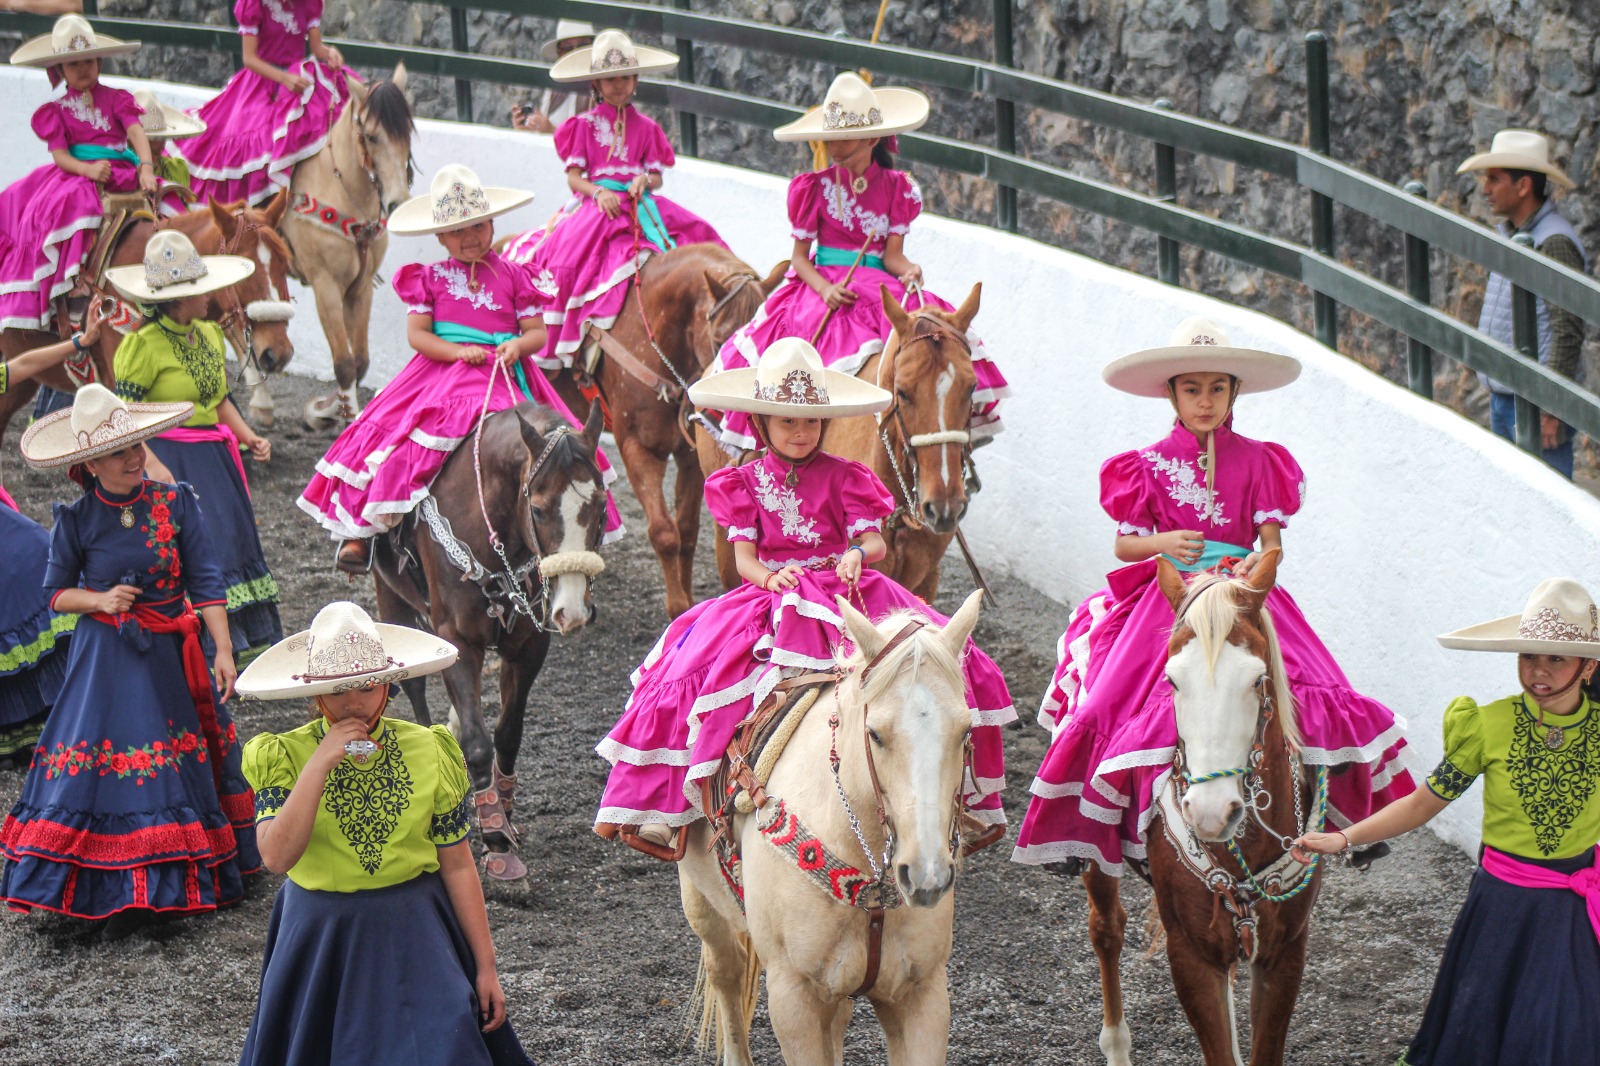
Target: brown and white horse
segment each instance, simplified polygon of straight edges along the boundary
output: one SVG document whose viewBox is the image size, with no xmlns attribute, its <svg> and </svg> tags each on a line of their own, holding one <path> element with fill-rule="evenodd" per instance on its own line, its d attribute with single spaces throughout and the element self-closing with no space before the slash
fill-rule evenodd
<svg viewBox="0 0 1600 1066">
<path fill-rule="evenodd" d="M 1207 1066 L 1243 1066 L 1231 984 L 1240 962 L 1251 971 L 1251 1066 L 1280 1066 L 1305 963 L 1310 916 L 1318 893 L 1321 870 L 1297 863 L 1288 847 L 1305 830 L 1321 829 L 1327 778 L 1301 767 L 1293 707 L 1271 618 L 1263 603 L 1275 580 L 1278 555 L 1272 551 L 1246 580 L 1203 577 L 1189 585 L 1175 568 L 1161 559 L 1158 580 L 1176 614 L 1165 673 L 1172 690 L 1179 740 L 1170 779 L 1165 782 L 1147 847 L 1149 870 L 1175 988 Z M 1109 1066 L 1130 1066 L 1131 1037 L 1123 1006 L 1119 963 L 1126 920 L 1116 880 L 1092 865 L 1082 878 L 1089 892 L 1091 937 L 1100 963 L 1103 999 L 1101 1047 Z"/>
</svg>

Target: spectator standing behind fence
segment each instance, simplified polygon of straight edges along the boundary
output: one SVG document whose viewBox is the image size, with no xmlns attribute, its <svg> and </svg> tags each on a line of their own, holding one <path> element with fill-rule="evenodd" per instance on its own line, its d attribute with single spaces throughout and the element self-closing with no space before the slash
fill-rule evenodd
<svg viewBox="0 0 1600 1066">
<path fill-rule="evenodd" d="M 1480 172 L 1481 189 L 1493 214 L 1504 219 L 1497 228 L 1507 239 L 1528 232 L 1539 252 L 1576 271 L 1586 270 L 1586 257 L 1576 227 L 1557 210 L 1550 195 L 1551 184 L 1570 191 L 1576 185 L 1549 157 L 1549 141 L 1534 131 L 1510 129 L 1495 134 L 1489 152 L 1473 155 L 1458 167 L 1457 173 Z M 1537 300 L 1538 362 L 1574 381 L 1580 380 L 1584 323 L 1574 314 L 1541 300 Z M 1514 345 L 1512 282 L 1502 275 L 1490 273 L 1478 326 L 1479 330 L 1508 346 Z M 1541 414 L 1540 441 L 1542 458 L 1570 480 L 1573 475 L 1573 430 L 1553 415 Z M 1496 434 L 1514 440 L 1515 396 L 1508 387 L 1480 372 L 1479 380 L 1491 393 L 1491 427 Z"/>
</svg>

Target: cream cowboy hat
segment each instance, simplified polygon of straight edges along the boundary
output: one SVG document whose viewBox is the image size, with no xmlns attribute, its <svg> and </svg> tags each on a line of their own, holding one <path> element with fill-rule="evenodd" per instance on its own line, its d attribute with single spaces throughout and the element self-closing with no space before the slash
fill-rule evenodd
<svg viewBox="0 0 1600 1066">
<path fill-rule="evenodd" d="M 855 73 L 847 72 L 838 75 L 828 89 L 821 107 L 774 131 L 777 141 L 827 141 L 886 137 L 917 129 L 927 121 L 930 111 L 929 99 L 919 91 L 901 88 L 873 88 Z"/>
<path fill-rule="evenodd" d="M 597 34 L 592 24 L 584 21 L 565 19 L 559 19 L 554 37 L 542 44 L 539 55 L 544 61 L 553 63 L 559 58 L 557 50 L 560 42 L 573 39 L 594 38 Z"/>
<path fill-rule="evenodd" d="M 600 78 L 661 73 L 674 69 L 680 60 L 676 54 L 657 48 L 635 45 L 625 33 L 619 30 L 606 30 L 596 34 L 593 45 L 578 48 L 557 60 L 551 68 L 550 77 L 555 82 L 585 82 Z"/>
<path fill-rule="evenodd" d="M 1506 129 L 1494 134 L 1489 152 L 1472 155 L 1457 167 L 1458 174 L 1497 168 L 1532 171 L 1544 174 L 1556 184 L 1565 189 L 1575 189 L 1575 183 L 1558 167 L 1550 161 L 1550 142 L 1544 135 L 1534 131 L 1518 129 Z"/>
<path fill-rule="evenodd" d="M 412 198 L 395 210 L 389 218 L 389 232 L 401 235 L 428 235 L 456 229 L 509 212 L 525 205 L 534 199 L 534 193 L 517 189 L 483 186 L 474 172 L 462 164 L 448 164 L 440 169 L 432 180 L 429 193 Z"/>
<path fill-rule="evenodd" d="M 1214 321 L 1201 315 L 1183 320 L 1174 331 L 1168 345 L 1139 351 L 1117 358 L 1102 369 L 1103 380 L 1114 389 L 1139 396 L 1165 399 L 1168 395 L 1168 381 L 1181 374 L 1203 372 L 1229 374 L 1237 379 L 1239 394 L 1269 391 L 1290 384 L 1299 376 L 1301 365 L 1295 358 L 1277 353 L 1231 346 L 1226 332 Z"/>
<path fill-rule="evenodd" d="M 201 120 L 160 102 L 149 89 L 135 89 L 133 95 L 141 110 L 140 125 L 149 140 L 176 139 L 198 135 L 206 130 L 206 124 Z"/>
<path fill-rule="evenodd" d="M 258 265 L 251 258 L 233 255 L 200 255 L 186 234 L 174 230 L 161 230 L 149 239 L 142 264 L 105 269 L 105 277 L 123 296 L 136 303 L 146 305 L 207 293 L 229 287 L 251 276 Z"/>
<path fill-rule="evenodd" d="M 725 371 L 706 377 L 690 387 L 689 396 L 694 405 L 718 410 L 782 416 L 830 418 L 870 413 L 888 407 L 892 394 L 876 386 L 824 367 L 815 347 L 800 337 L 787 337 L 773 342 L 761 355 L 758 366 Z"/>
<path fill-rule="evenodd" d="M 60 16 L 50 33 L 33 38 L 17 48 L 9 59 L 12 65 L 35 67 L 49 67 L 68 61 L 93 58 L 103 58 L 131 53 L 141 48 L 141 42 L 123 40 L 95 32 L 88 21 L 76 13 Z"/>
<path fill-rule="evenodd" d="M 90 383 L 77 390 L 72 407 L 45 416 L 28 428 L 21 438 L 20 449 L 25 460 L 39 470 L 68 466 L 115 452 L 152 437 L 187 420 L 193 412 L 193 403 L 127 403 L 99 383 Z"/>
<path fill-rule="evenodd" d="M 256 658 L 237 678 L 236 689 L 241 698 L 249 700 L 278 700 L 302 698 L 370 688 L 441 671 L 455 662 L 458 652 L 454 645 L 436 636 L 410 627 L 374 622 L 358 604 L 339 600 L 320 609 L 309 629 L 279 641 Z"/>
<path fill-rule="evenodd" d="M 1552 577 L 1540 583 L 1534 590 L 1521 614 L 1507 616 L 1440 635 L 1437 639 L 1442 646 L 1459 650 L 1563 655 L 1579 658 L 1600 658 L 1600 613 L 1589 593 L 1573 579 Z"/>
</svg>

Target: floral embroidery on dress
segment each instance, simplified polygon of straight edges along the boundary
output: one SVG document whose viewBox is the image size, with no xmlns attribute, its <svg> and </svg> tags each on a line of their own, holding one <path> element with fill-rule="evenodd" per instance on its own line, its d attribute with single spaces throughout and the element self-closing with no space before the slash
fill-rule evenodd
<svg viewBox="0 0 1600 1066">
<path fill-rule="evenodd" d="M 440 263 L 433 266 L 433 271 L 436 277 L 444 282 L 451 297 L 468 302 L 475 308 L 498 311 L 505 309 L 496 302 L 492 293 L 486 285 L 481 287 L 475 293 L 470 288 L 468 276 L 465 270 L 451 264 Z"/>
<path fill-rule="evenodd" d="M 262 5 L 274 22 L 278 23 L 288 34 L 297 36 L 304 32 L 299 25 L 294 12 L 280 0 L 262 0 Z"/>
<path fill-rule="evenodd" d="M 1165 457 L 1155 450 L 1141 452 L 1142 457 L 1167 479 L 1166 487 L 1170 498 L 1181 505 L 1191 507 L 1204 520 L 1215 526 L 1230 525 L 1231 520 L 1223 516 L 1222 502 L 1213 496 L 1208 505 L 1206 489 L 1197 467 L 1192 466 L 1180 459 Z"/>
<path fill-rule="evenodd" d="M 847 187 L 827 176 L 822 176 L 822 200 L 829 215 L 847 229 L 854 230 L 875 241 L 885 240 L 890 232 L 889 215 L 871 211 L 858 205 Z"/>
<path fill-rule="evenodd" d="M 1589 802 L 1600 779 L 1600 710 L 1592 706 L 1583 724 L 1565 729 L 1565 742 L 1554 752 L 1546 746 L 1546 731 L 1540 727 L 1521 700 L 1516 701 L 1512 740 L 1506 760 L 1512 785 L 1533 830 L 1538 848 L 1547 856 L 1555 852 Z"/>
<path fill-rule="evenodd" d="M 1273 522 L 1282 525 L 1286 525 L 1286 517 L 1281 509 L 1256 511 L 1252 518 L 1253 525 L 1259 526 L 1268 522 Z"/>
<path fill-rule="evenodd" d="M 112 131 L 112 123 L 102 110 L 94 104 L 92 96 L 88 93 L 74 93 L 62 99 L 61 104 L 63 109 L 79 122 L 92 128 L 105 132 Z"/>
<path fill-rule="evenodd" d="M 472 812 L 472 799 L 469 793 L 453 810 L 441 813 L 436 812 L 432 817 L 428 833 L 429 840 L 437 846 L 447 846 L 456 842 L 466 835 L 470 828 Z"/>
<path fill-rule="evenodd" d="M 765 510 L 780 517 L 783 535 L 803 544 L 815 545 L 820 543 L 821 535 L 815 531 L 815 520 L 806 518 L 801 514 L 799 498 L 795 490 L 776 483 L 763 462 L 755 464 L 754 473 L 757 483 L 757 500 Z"/>
<path fill-rule="evenodd" d="M 549 268 L 544 268 L 532 282 L 534 289 L 547 297 L 554 298 L 559 295 L 559 286 Z"/>
<path fill-rule="evenodd" d="M 610 157 L 619 161 L 627 161 L 627 147 L 625 139 L 620 137 L 612 121 L 607 119 L 596 110 L 590 110 L 583 115 L 593 128 L 595 141 L 605 149 Z"/>
<path fill-rule="evenodd" d="M 169 721 L 169 738 L 136 746 L 128 745 L 120 750 L 114 749 L 113 742 L 107 738 L 94 748 L 82 740 L 71 746 L 58 743 L 52 752 L 40 746 L 35 752 L 29 768 L 42 771 L 46 780 L 59 776 L 93 772 L 102 777 L 113 774 L 120 778 L 134 777 L 136 785 L 142 785 L 145 778 L 153 778 L 162 770 L 177 770 L 190 755 L 203 764 L 208 757 L 206 746 L 194 731 L 176 729 Z"/>
<path fill-rule="evenodd" d="M 384 848 L 397 828 L 401 815 L 410 804 L 414 780 L 399 753 L 399 744 L 391 734 L 380 746 L 376 764 L 369 768 L 359 768 L 349 760 L 343 760 L 329 773 L 324 790 L 323 806 L 336 820 L 342 833 L 355 852 L 358 862 L 370 874 L 375 874 L 382 865 Z"/>
<path fill-rule="evenodd" d="M 175 542 L 180 526 L 173 521 L 171 506 L 177 495 L 176 489 L 164 489 L 154 482 L 145 482 L 145 490 L 151 504 L 145 524 L 140 525 L 139 531 L 147 535 L 146 546 L 156 551 L 157 561 L 146 571 L 157 576 L 154 586 L 160 590 L 175 593 L 180 589 L 181 561 Z"/>
<path fill-rule="evenodd" d="M 1152 528 L 1148 528 L 1127 522 L 1119 522 L 1117 528 L 1117 536 L 1123 536 L 1134 535 L 1142 537 L 1154 536 L 1157 532 Z"/>
</svg>

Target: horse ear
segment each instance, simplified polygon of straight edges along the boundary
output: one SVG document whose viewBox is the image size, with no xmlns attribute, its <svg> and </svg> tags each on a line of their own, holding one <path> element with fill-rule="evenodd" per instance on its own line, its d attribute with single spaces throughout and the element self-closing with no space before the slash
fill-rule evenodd
<svg viewBox="0 0 1600 1066">
<path fill-rule="evenodd" d="M 964 335 L 979 311 L 982 281 L 974 284 L 967 298 L 953 314 L 953 323 Z"/>
<path fill-rule="evenodd" d="M 1267 595 L 1275 585 L 1276 572 L 1281 558 L 1281 548 L 1273 548 L 1264 552 L 1246 582 L 1252 594 L 1249 598 L 1249 605 L 1258 611 L 1264 603 Z"/>
<path fill-rule="evenodd" d="M 225 244 L 234 238 L 238 223 L 233 211 L 237 205 L 220 202 L 212 200 L 207 204 L 214 223 L 222 235 Z"/>
<path fill-rule="evenodd" d="M 886 285 L 880 284 L 883 309 L 891 321 L 895 331 L 903 336 L 908 332 L 910 324 L 910 318 L 903 306 L 888 289 Z"/>
<path fill-rule="evenodd" d="M 590 451 L 595 450 L 598 446 L 600 435 L 604 428 L 604 410 L 598 395 L 592 402 L 581 432 L 583 438 Z"/>
<path fill-rule="evenodd" d="M 704 270 L 703 274 L 706 285 L 714 302 L 718 302 L 725 298 L 730 290 L 726 284 L 709 270 Z"/>
<path fill-rule="evenodd" d="M 1182 573 L 1166 557 L 1157 557 L 1157 578 L 1158 584 L 1175 613 L 1187 594 L 1188 587 Z"/>
<path fill-rule="evenodd" d="M 406 90 L 408 74 L 407 69 L 403 61 L 398 61 L 390 80 L 399 89 L 403 92 Z"/>
<path fill-rule="evenodd" d="M 269 228 L 277 229 L 282 221 L 288 205 L 290 193 L 289 187 L 285 186 L 273 198 L 268 205 L 264 213 Z"/>
<path fill-rule="evenodd" d="M 845 624 L 846 634 L 868 660 L 876 657 L 888 643 L 888 638 L 882 635 L 867 617 L 855 608 L 842 596 L 836 596 L 836 602 Z"/>
<path fill-rule="evenodd" d="M 764 295 L 771 295 L 783 281 L 790 267 L 790 262 L 786 260 L 778 263 L 760 283 Z"/>
<path fill-rule="evenodd" d="M 981 590 L 973 590 L 943 629 L 942 636 L 951 653 L 959 658 L 962 654 L 967 640 L 978 619 L 981 610 L 983 595 Z"/>
</svg>

